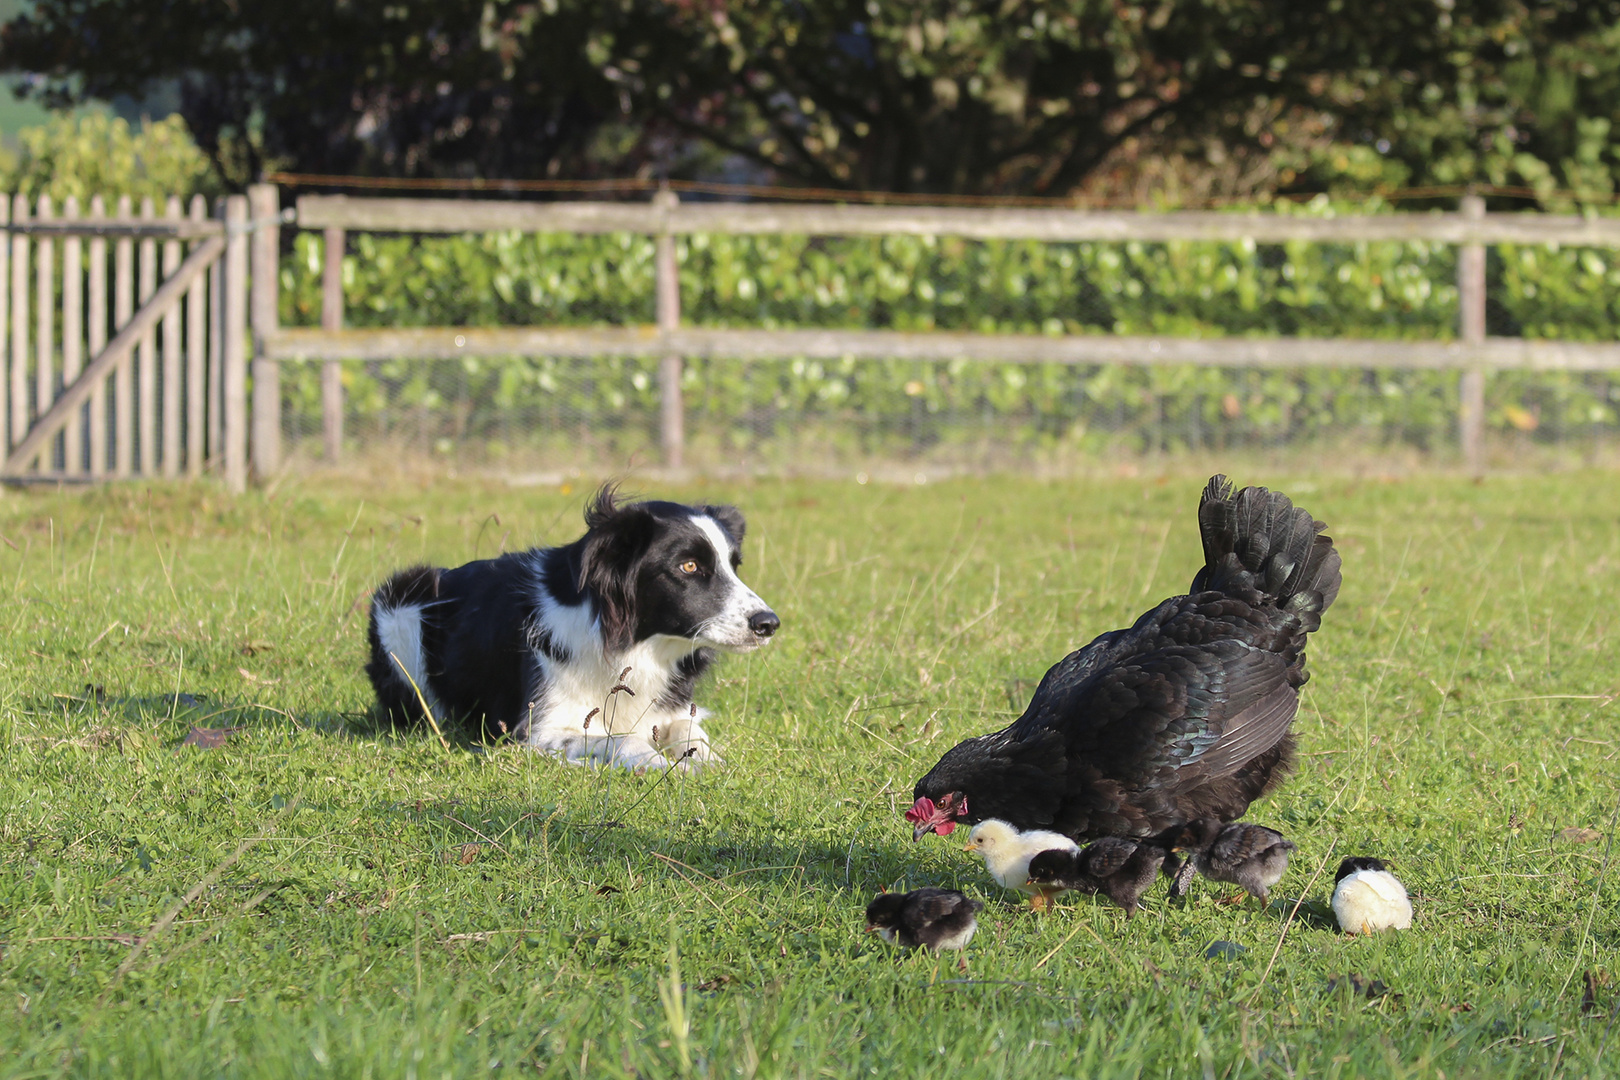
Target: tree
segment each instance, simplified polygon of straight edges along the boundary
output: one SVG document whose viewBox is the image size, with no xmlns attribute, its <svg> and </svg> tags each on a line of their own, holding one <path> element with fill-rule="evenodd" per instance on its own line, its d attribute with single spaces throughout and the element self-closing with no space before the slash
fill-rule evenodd
<svg viewBox="0 0 1620 1080">
<path fill-rule="evenodd" d="M 397 3 L 339 0 L 45 0 L 6 25 L 0 37 L 0 69 L 31 74 L 23 88 L 54 105 L 146 93 L 161 83 L 178 84 L 180 112 L 200 146 L 239 184 L 270 165 L 341 174 L 529 176 L 580 172 L 588 166 L 589 144 L 605 117 L 617 112 L 619 93 L 591 58 L 593 35 L 612 35 L 624 11 L 611 0 L 552 2 L 542 24 L 537 5 L 491 5 L 478 0 L 401 0 Z"/>
<path fill-rule="evenodd" d="M 735 0 L 670 0 L 671 18 L 696 48 L 663 66 L 657 53 L 639 56 L 640 74 L 619 77 L 637 96 L 633 111 L 658 113 L 691 133 L 804 183 L 901 191 L 1062 193 L 1075 187 L 1132 138 L 1271 149 L 1279 117 L 1320 116 L 1336 135 L 1401 154 L 1412 177 L 1431 180 L 1424 154 L 1443 153 L 1460 178 L 1484 180 L 1483 162 L 1460 151 L 1489 146 L 1507 127 L 1535 128 L 1516 95 L 1541 59 L 1617 22 L 1620 5 L 1608 0 L 1149 0 Z"/>
<path fill-rule="evenodd" d="M 228 164 L 233 147 L 244 148 L 238 176 L 274 159 L 304 171 L 511 177 L 705 171 L 724 157 L 791 184 L 928 193 L 1068 193 L 1130 145 L 1147 140 L 1155 149 L 1218 146 L 1253 155 L 1295 154 L 1277 182 L 1315 183 L 1343 157 L 1349 175 L 1450 183 L 1527 176 L 1531 161 L 1612 164 L 1610 127 L 1576 127 L 1566 111 L 1550 126 L 1539 121 L 1554 100 L 1613 110 L 1598 92 L 1614 81 L 1614 63 L 1592 64 L 1620 20 L 1620 0 L 395 0 L 387 4 L 346 0 L 40 0 L 0 36 L 0 70 L 33 73 L 37 92 L 56 102 L 137 92 L 163 79 L 179 82 L 182 113 L 204 148 Z M 1321 143 L 1358 149 L 1355 163 L 1338 150 L 1323 159 Z M 1317 133 L 1305 148 L 1292 136 L 1303 126 Z"/>
</svg>

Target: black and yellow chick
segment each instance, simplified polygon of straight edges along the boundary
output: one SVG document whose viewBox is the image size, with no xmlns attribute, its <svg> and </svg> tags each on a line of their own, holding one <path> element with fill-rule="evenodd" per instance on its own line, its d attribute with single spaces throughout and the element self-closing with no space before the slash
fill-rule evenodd
<svg viewBox="0 0 1620 1080">
<path fill-rule="evenodd" d="M 1127 918 L 1134 916 L 1141 897 L 1152 884 L 1167 856 L 1166 849 L 1154 843 L 1123 838 L 1103 838 L 1076 852 L 1057 850 L 1044 851 L 1034 857 L 1029 864 L 1029 881 L 1072 890 L 1101 893 L 1126 911 Z"/>
<path fill-rule="evenodd" d="M 1290 855 L 1297 847 L 1276 831 L 1262 826 L 1244 823 L 1224 823 L 1214 818 L 1202 818 L 1169 832 L 1172 853 L 1188 856 L 1194 869 L 1211 880 L 1239 885 L 1263 904 L 1267 902 L 1270 888 L 1278 882 L 1286 871 Z"/>
<path fill-rule="evenodd" d="M 976 931 L 976 914 L 984 905 L 958 891 L 928 886 L 908 893 L 879 893 L 866 908 L 867 933 L 877 933 L 885 940 L 909 949 L 925 948 L 931 951 L 964 949 Z"/>
<path fill-rule="evenodd" d="M 1363 856 L 1344 858 L 1335 876 L 1335 886 L 1331 899 L 1331 907 L 1342 930 L 1349 935 L 1370 934 L 1389 929 L 1408 929 L 1412 925 L 1413 908 L 1404 885 L 1391 873 L 1383 860 Z"/>
</svg>

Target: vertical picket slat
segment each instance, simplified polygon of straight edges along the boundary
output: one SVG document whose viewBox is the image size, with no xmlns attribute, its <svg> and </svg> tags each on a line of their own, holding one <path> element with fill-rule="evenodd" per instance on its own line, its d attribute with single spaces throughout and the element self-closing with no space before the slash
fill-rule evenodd
<svg viewBox="0 0 1620 1080">
<path fill-rule="evenodd" d="M 104 237 L 92 237 L 88 244 L 88 261 L 87 346 L 89 357 L 93 360 L 105 346 L 107 339 L 107 246 Z M 89 407 L 89 472 L 92 477 L 104 477 L 108 468 L 108 413 L 107 380 L 102 378 L 93 386 Z M 105 217 L 105 204 L 101 195 L 93 195 L 90 203 L 89 216 L 93 219 Z"/>
<path fill-rule="evenodd" d="M 10 386 L 7 362 L 9 350 L 8 320 L 9 316 L 9 292 L 5 287 L 9 271 L 9 260 L 11 245 L 8 238 L 0 242 L 0 448 L 8 448 L 12 444 L 6 435 L 10 413 Z M 11 213 L 11 200 L 0 194 L 0 224 L 9 225 Z"/>
<path fill-rule="evenodd" d="M 1487 266 L 1485 246 L 1480 244 L 1464 244 L 1459 250 L 1457 264 L 1459 304 L 1459 337 L 1465 346 L 1483 347 L 1486 339 Z M 1475 479 L 1483 478 L 1485 468 L 1485 374 L 1476 357 L 1470 357 L 1468 366 L 1459 379 L 1459 441 L 1466 467 Z M 1481 220 L 1486 214 L 1485 198 L 1470 194 L 1461 198 L 1460 213 L 1464 219 Z"/>
<path fill-rule="evenodd" d="M 42 234 L 36 242 L 36 312 L 35 417 L 42 416 L 53 404 L 56 394 L 54 357 L 55 289 L 54 240 Z M 52 439 L 41 451 L 37 466 L 42 472 L 55 471 L 57 439 Z M 55 217 L 53 203 L 49 195 L 41 195 L 37 203 L 36 218 L 42 221 Z"/>
<path fill-rule="evenodd" d="M 274 184 L 254 184 L 248 190 L 251 223 L 250 254 L 251 271 L 249 313 L 253 344 L 252 376 L 251 465 L 255 479 L 265 480 L 280 469 L 281 413 L 279 362 L 266 355 L 262 345 L 276 333 L 278 321 L 279 259 L 279 228 L 275 223 L 280 211 L 279 192 Z"/>
<path fill-rule="evenodd" d="M 116 475 L 120 477 L 133 475 L 135 422 L 134 391 L 135 358 L 133 354 L 118 365 L 115 377 L 115 411 Z M 115 241 L 114 274 L 114 331 L 121 329 L 132 318 L 134 311 L 134 247 L 131 237 L 121 237 Z M 118 199 L 116 216 L 123 219 L 133 217 L 131 196 L 123 195 Z"/>
<path fill-rule="evenodd" d="M 139 445 L 138 455 L 140 472 L 147 476 L 157 475 L 158 457 L 157 432 L 157 384 L 158 380 L 157 333 L 155 329 L 142 335 L 139 344 L 139 357 L 137 403 L 139 413 L 137 426 Z M 137 303 L 143 307 L 157 289 L 157 242 L 150 238 L 143 238 L 139 243 Z M 154 200 L 148 196 L 140 201 L 140 218 L 150 220 L 156 217 Z"/>
<path fill-rule="evenodd" d="M 659 367 L 660 401 L 660 437 L 665 466 L 680 470 L 684 459 L 684 407 L 681 384 L 684 361 L 681 356 L 672 354 L 661 357 Z M 680 289 L 678 260 L 674 235 L 666 230 L 659 233 L 655 240 L 655 320 L 660 331 L 673 331 L 680 327 Z M 678 196 L 666 188 L 654 194 L 651 205 L 669 210 L 679 204 Z"/>
<path fill-rule="evenodd" d="M 322 329 L 327 330 L 342 330 L 344 306 L 342 267 L 345 244 L 345 229 L 329 226 L 324 231 L 324 258 L 322 284 Z M 323 455 L 327 465 L 336 465 L 340 460 L 343 436 L 344 395 L 341 379 L 341 361 L 328 360 L 324 364 L 322 374 Z"/>
<path fill-rule="evenodd" d="M 82 368 L 83 324 L 83 290 L 82 241 L 76 235 L 62 239 L 62 382 L 64 388 L 76 381 Z M 64 429 L 64 471 L 70 476 L 84 473 L 84 430 L 82 418 L 85 410 L 80 408 Z M 69 196 L 64 203 L 63 218 L 75 222 L 81 216 L 77 196 Z"/>
<path fill-rule="evenodd" d="M 211 468 L 218 472 L 224 468 L 224 443 L 223 439 L 225 406 L 223 370 L 224 330 L 224 285 L 225 262 L 223 258 L 210 267 L 208 273 L 209 304 L 208 365 L 208 455 Z M 216 216 L 223 221 L 226 213 L 226 203 L 221 199 L 216 201 Z"/>
<path fill-rule="evenodd" d="M 11 321 L 11 370 L 10 374 L 11 416 L 11 445 L 16 446 L 27 433 L 29 422 L 29 394 L 27 380 L 29 345 L 28 290 L 29 240 L 26 234 L 17 233 L 12 236 Z M 14 198 L 13 219 L 18 223 L 28 220 L 30 213 L 28 199 L 20 194 Z"/>
<path fill-rule="evenodd" d="M 162 376 L 161 399 L 162 431 L 162 474 L 168 477 L 178 476 L 181 452 L 182 362 L 181 349 L 181 309 L 177 306 L 162 319 Z M 165 281 L 177 271 L 182 260 L 181 243 L 177 240 L 166 240 L 162 250 L 162 275 Z M 171 194 L 166 201 L 164 218 L 177 221 L 183 216 L 179 197 Z"/>
<path fill-rule="evenodd" d="M 185 442 L 186 471 L 189 476 L 196 477 L 202 472 L 204 456 L 205 411 L 206 317 L 204 282 L 198 277 L 189 288 L 185 300 L 186 325 L 185 330 L 185 397 L 186 409 Z M 190 201 L 189 216 L 194 222 L 206 219 L 206 202 L 202 195 L 194 195 Z"/>
<path fill-rule="evenodd" d="M 248 288 L 248 238 L 246 231 L 249 215 L 248 198 L 234 194 L 225 200 L 226 250 L 224 258 L 223 286 L 222 353 L 221 361 L 224 408 L 223 431 L 224 470 L 228 489 L 237 492 L 245 491 L 247 472 L 248 425 L 246 389 Z"/>
</svg>

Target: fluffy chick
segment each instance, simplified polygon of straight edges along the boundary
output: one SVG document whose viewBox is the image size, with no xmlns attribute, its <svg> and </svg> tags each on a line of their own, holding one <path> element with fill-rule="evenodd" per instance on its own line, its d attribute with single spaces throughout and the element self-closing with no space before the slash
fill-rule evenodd
<svg viewBox="0 0 1620 1080">
<path fill-rule="evenodd" d="M 1032 883 L 1053 885 L 1066 889 L 1102 893 L 1126 911 L 1127 919 L 1134 916 L 1141 897 L 1152 884 L 1166 858 L 1167 852 L 1155 843 L 1124 838 L 1103 838 L 1074 853 L 1061 850 L 1050 850 L 1039 853 L 1029 862 L 1028 877 Z"/>
<path fill-rule="evenodd" d="M 1215 818 L 1203 818 L 1188 823 L 1175 833 L 1171 846 L 1176 853 L 1188 855 L 1195 870 L 1211 880 L 1239 885 L 1263 904 L 1268 901 L 1269 889 L 1277 883 L 1286 871 L 1290 854 L 1297 846 L 1276 831 L 1262 826 L 1243 823 L 1224 824 Z"/>
<path fill-rule="evenodd" d="M 1050 898 L 1064 891 L 1063 887 L 1029 881 L 1030 861 L 1040 853 L 1051 850 L 1079 853 L 1079 847 L 1073 840 L 1061 834 L 1039 830 L 1021 832 L 1006 821 L 992 818 L 976 824 L 969 834 L 969 841 L 964 850 L 981 854 L 991 875 L 999 884 L 1029 896 L 1032 910 L 1041 911 L 1050 907 Z"/>
<path fill-rule="evenodd" d="M 1352 935 L 1373 933 L 1388 929 L 1408 929 L 1412 924 L 1413 909 L 1404 886 L 1388 869 L 1382 860 L 1372 857 L 1349 857 L 1342 861 L 1336 873 L 1331 905 L 1335 916 L 1344 933 Z"/>
<path fill-rule="evenodd" d="M 866 911 L 866 932 L 878 933 L 884 940 L 911 949 L 922 947 L 931 951 L 963 949 L 976 932 L 976 914 L 983 906 L 980 901 L 970 899 L 959 891 L 928 887 L 905 893 L 880 893 L 868 905 Z"/>
</svg>

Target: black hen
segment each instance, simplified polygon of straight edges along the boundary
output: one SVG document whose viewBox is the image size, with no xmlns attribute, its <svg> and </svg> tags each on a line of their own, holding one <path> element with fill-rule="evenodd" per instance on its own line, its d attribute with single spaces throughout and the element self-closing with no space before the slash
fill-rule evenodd
<svg viewBox="0 0 1620 1080">
<path fill-rule="evenodd" d="M 1205 558 L 1188 594 L 1165 600 L 1126 629 L 1106 633 L 1049 669 L 1024 714 L 1005 730 L 964 741 L 949 751 L 914 788 L 914 838 L 995 817 L 1024 829 L 1048 829 L 1080 840 L 1108 836 L 1146 838 L 1200 817 L 1234 820 L 1279 783 L 1292 763 L 1294 744 L 1290 729 L 1306 674 L 1305 644 L 1340 589 L 1340 559 L 1321 523 L 1281 494 L 1254 486 L 1235 493 L 1225 476 L 1215 476 L 1203 492 L 1198 514 Z"/>
<path fill-rule="evenodd" d="M 1157 844 L 1121 838 L 1103 838 L 1077 852 L 1054 850 L 1042 852 L 1030 861 L 1029 881 L 1054 885 L 1065 889 L 1102 893 L 1133 917 L 1138 907 L 1140 898 L 1152 884 L 1166 858 L 1167 852 Z"/>
</svg>

